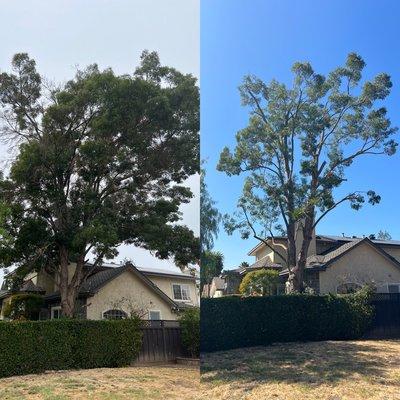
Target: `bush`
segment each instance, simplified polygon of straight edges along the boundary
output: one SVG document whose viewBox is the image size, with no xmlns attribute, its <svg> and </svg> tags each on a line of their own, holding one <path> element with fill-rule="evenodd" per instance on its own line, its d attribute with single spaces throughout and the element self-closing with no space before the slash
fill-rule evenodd
<svg viewBox="0 0 400 400">
<path fill-rule="evenodd" d="M 29 293 L 24 294 L 16 294 L 12 296 L 10 302 L 5 306 L 4 311 L 4 317 L 14 320 L 36 320 L 39 318 L 39 314 L 44 302 L 43 296 L 35 294 Z"/>
<path fill-rule="evenodd" d="M 193 308 L 185 310 L 180 319 L 180 325 L 182 329 L 182 343 L 184 347 L 192 357 L 199 357 L 200 353 L 200 312 L 199 308 Z"/>
<path fill-rule="evenodd" d="M 0 377 L 33 373 L 38 373 L 48 370 L 75 369 L 81 369 L 104 367 L 119 367 L 129 365 L 138 355 L 141 345 L 140 321 L 135 319 L 127 320 L 102 321 L 80 320 L 62 320 L 11 322 L 0 322 Z"/>
<path fill-rule="evenodd" d="M 239 292 L 244 295 L 273 295 L 277 294 L 277 290 L 279 282 L 279 272 L 275 270 L 269 269 L 263 269 L 261 270 L 253 271 L 246 274 L 243 279 L 239 287 Z"/>
<path fill-rule="evenodd" d="M 356 294 L 341 296 L 287 295 L 264 297 L 242 297 L 234 296 L 211 299 L 202 299 L 201 308 L 201 351 L 213 351 L 260 345 L 266 345 L 276 342 L 333 340 L 355 339 L 361 337 L 365 332 L 371 322 L 373 311 L 369 303 L 369 295 L 364 290 Z"/>
</svg>

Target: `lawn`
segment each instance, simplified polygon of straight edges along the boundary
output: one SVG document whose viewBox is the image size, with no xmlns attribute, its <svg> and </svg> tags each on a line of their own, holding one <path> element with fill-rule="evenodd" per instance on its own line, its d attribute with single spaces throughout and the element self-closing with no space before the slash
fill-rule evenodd
<svg viewBox="0 0 400 400">
<path fill-rule="evenodd" d="M 227 399 L 232 400 L 240 399 L 247 400 L 257 399 L 290 400 L 400 400 L 400 341 L 355 341 L 345 342 L 330 341 L 326 342 L 279 344 L 267 347 L 259 347 L 211 353 L 203 356 L 201 369 L 203 390 L 207 393 L 209 398 L 217 400 Z"/>
<path fill-rule="evenodd" d="M 0 400 L 67 400 L 74 399 L 101 400 L 172 399 L 197 399 L 199 387 L 199 373 L 198 368 L 171 366 L 134 367 L 114 369 L 107 368 L 99 369 L 53 372 L 37 375 L 30 375 L 0 379 Z"/>
</svg>

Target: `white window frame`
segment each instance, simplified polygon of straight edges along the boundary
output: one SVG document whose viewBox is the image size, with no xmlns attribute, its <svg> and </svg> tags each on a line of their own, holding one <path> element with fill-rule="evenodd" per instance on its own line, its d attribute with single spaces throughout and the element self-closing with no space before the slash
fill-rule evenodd
<svg viewBox="0 0 400 400">
<path fill-rule="evenodd" d="M 61 315 L 61 306 L 55 306 L 51 307 L 51 317 L 52 321 L 54 319 L 60 319 Z M 59 318 L 54 318 L 54 311 L 57 311 L 55 310 L 59 311 Z"/>
<path fill-rule="evenodd" d="M 148 319 L 151 321 L 158 321 L 156 320 L 151 318 L 151 313 L 154 312 L 160 313 L 159 314 L 159 319 L 157 320 L 162 320 L 161 310 L 157 310 L 153 309 L 154 310 L 149 310 L 148 313 Z"/>
<path fill-rule="evenodd" d="M 109 308 L 105 310 L 102 313 L 102 319 L 105 320 L 109 320 L 104 317 L 104 314 L 109 311 L 120 311 L 124 313 L 125 313 L 126 317 L 122 319 L 128 319 L 129 317 L 128 313 L 122 309 L 111 309 Z"/>
<path fill-rule="evenodd" d="M 172 283 L 172 290 L 173 300 L 183 302 L 191 302 L 191 292 L 190 287 L 188 284 L 176 283 Z M 180 286 L 181 294 L 182 299 L 177 299 L 175 296 L 174 286 Z M 183 297 L 183 293 L 182 289 L 183 287 L 187 289 L 187 297 L 185 300 Z"/>
</svg>

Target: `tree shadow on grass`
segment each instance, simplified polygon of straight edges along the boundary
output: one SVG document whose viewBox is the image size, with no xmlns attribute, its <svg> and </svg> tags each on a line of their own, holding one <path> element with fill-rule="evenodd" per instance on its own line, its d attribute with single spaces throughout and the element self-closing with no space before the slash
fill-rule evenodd
<svg viewBox="0 0 400 400">
<path fill-rule="evenodd" d="M 359 342 L 330 342 L 296 343 L 279 344 L 266 347 L 260 347 L 246 348 L 214 353 L 203 354 L 201 364 L 202 382 L 230 382 L 234 381 L 264 383 L 300 383 L 315 385 L 334 383 L 342 380 L 349 379 L 357 374 L 372 380 L 378 379 L 384 379 L 387 374 L 388 369 L 400 365 L 400 355 L 397 347 L 397 353 L 384 348 L 379 344 L 367 341 Z"/>
</svg>

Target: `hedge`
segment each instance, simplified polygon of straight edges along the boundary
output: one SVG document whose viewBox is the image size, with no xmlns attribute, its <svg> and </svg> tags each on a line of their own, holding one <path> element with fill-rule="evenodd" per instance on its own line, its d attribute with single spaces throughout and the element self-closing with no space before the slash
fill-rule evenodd
<svg viewBox="0 0 400 400">
<path fill-rule="evenodd" d="M 184 311 L 180 318 L 180 324 L 182 331 L 182 343 L 184 348 L 191 357 L 200 357 L 200 309 L 197 307 L 194 308 L 191 308 Z"/>
<path fill-rule="evenodd" d="M 201 351 L 205 352 L 261 345 L 266 345 L 278 342 L 307 341 L 335 340 L 356 339 L 363 335 L 371 322 L 373 310 L 369 303 L 368 293 L 362 292 L 357 294 L 343 296 L 289 295 L 258 297 L 245 297 L 233 296 L 211 299 L 202 299 L 201 306 Z"/>
<path fill-rule="evenodd" d="M 97 321 L 85 320 L 61 320 L 39 321 L 9 322 L 0 322 L 0 377 L 43 372 L 47 370 L 82 369 L 105 367 L 119 367 L 129 365 L 137 356 L 140 350 L 142 334 L 140 330 L 140 320 L 133 319 L 131 320 Z"/>
</svg>

